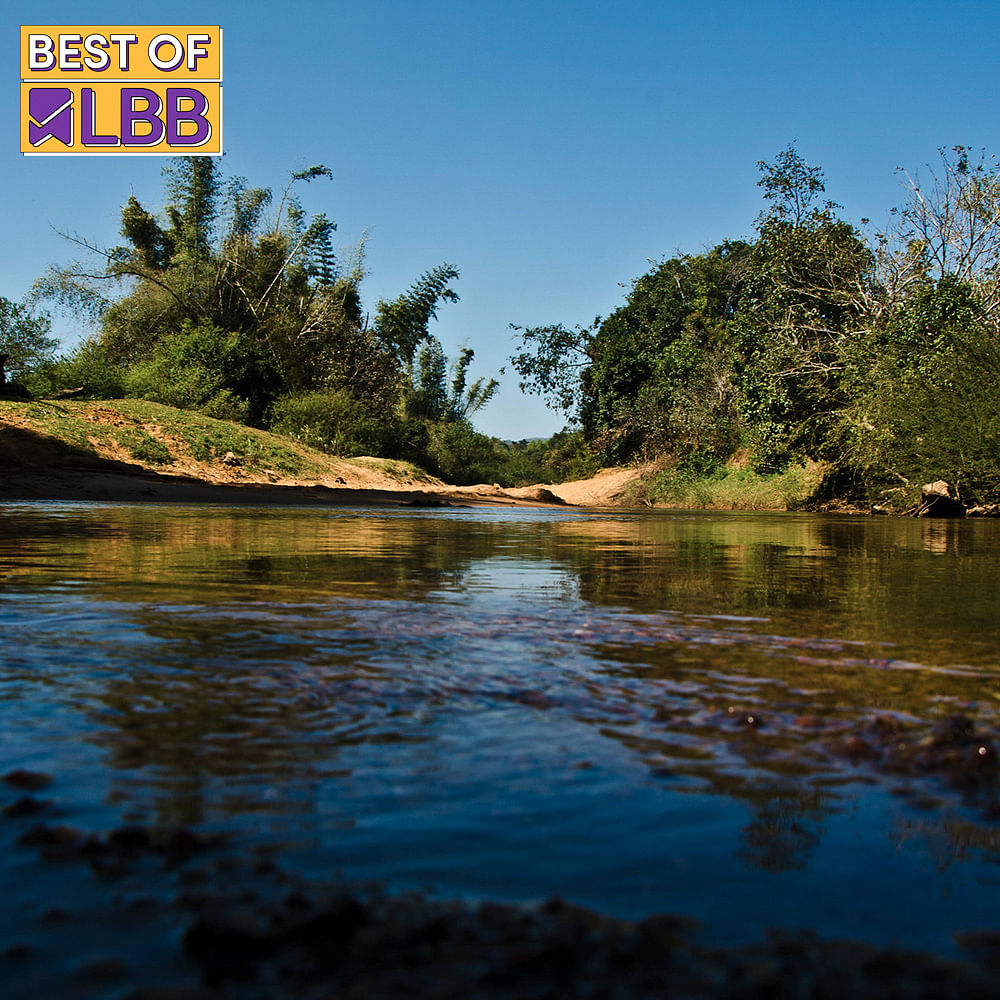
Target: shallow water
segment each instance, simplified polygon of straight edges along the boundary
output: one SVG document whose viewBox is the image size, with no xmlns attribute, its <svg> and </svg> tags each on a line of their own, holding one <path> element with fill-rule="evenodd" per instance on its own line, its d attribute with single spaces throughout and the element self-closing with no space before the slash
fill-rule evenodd
<svg viewBox="0 0 1000 1000">
<path fill-rule="evenodd" d="M 285 866 L 309 876 L 345 875 L 452 896 L 531 901 L 557 894 L 623 917 L 673 912 L 702 920 L 705 941 L 728 943 L 759 939 L 765 927 L 811 927 L 824 934 L 951 953 L 955 931 L 1000 927 L 1000 827 L 982 794 L 921 770 L 886 769 L 839 751 L 845 737 L 879 717 L 913 728 L 962 713 L 990 740 L 1000 734 L 1000 523 L 712 513 L 604 513 L 540 510 L 390 510 L 10 504 L 0 506 L 0 775 L 20 767 L 52 774 L 51 796 L 67 821 L 91 831 L 127 822 L 230 832 L 236 844 L 276 850 Z M 52 919 L 51 898 L 97 906 L 91 875 L 48 865 L 15 842 L 8 823 L 0 871 L 7 906 L 0 931 L 7 938 Z"/>
</svg>

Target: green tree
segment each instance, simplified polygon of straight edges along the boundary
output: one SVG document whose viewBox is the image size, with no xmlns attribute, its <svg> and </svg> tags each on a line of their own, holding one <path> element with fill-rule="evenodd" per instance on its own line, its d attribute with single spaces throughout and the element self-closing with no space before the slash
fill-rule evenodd
<svg viewBox="0 0 1000 1000">
<path fill-rule="evenodd" d="M 408 414 L 434 421 L 451 422 L 465 420 L 488 403 L 500 386 L 496 379 L 477 378 L 471 385 L 467 384 L 469 367 L 474 357 L 474 350 L 463 345 L 455 362 L 449 366 L 448 359 L 438 340 L 432 336 L 421 346 L 412 369 L 412 388 L 405 402 Z"/>
<path fill-rule="evenodd" d="M 0 368 L 6 373 L 0 380 L 1 384 L 8 375 L 18 380 L 51 359 L 59 342 L 50 336 L 51 320 L 47 313 L 34 313 L 28 306 L 0 297 Z"/>
<path fill-rule="evenodd" d="M 771 164 L 761 163 L 761 182 L 769 207 L 758 219 L 758 237 L 747 258 L 740 307 L 734 318 L 732 334 L 738 360 L 735 375 L 740 386 L 741 408 L 751 455 L 758 470 L 777 470 L 795 456 L 828 457 L 831 430 L 846 399 L 842 391 L 845 346 L 863 328 L 873 275 L 874 255 L 853 226 L 835 216 L 839 206 L 831 201 L 817 202 L 825 187 L 821 169 L 809 166 L 791 145 Z"/>
<path fill-rule="evenodd" d="M 570 330 L 560 324 L 528 328 L 510 324 L 510 328 L 518 333 L 521 350 L 509 359 L 520 376 L 519 388 L 523 392 L 541 396 L 547 407 L 561 412 L 573 421 L 578 420 L 581 403 L 581 377 L 591 363 L 590 349 L 595 333 L 601 322 L 599 316 L 589 328 L 577 326 Z"/>
<path fill-rule="evenodd" d="M 912 500 L 926 482 L 945 478 L 967 501 L 995 498 L 1000 492 L 1000 402 L 1000 331 L 978 289 L 969 283 L 949 277 L 916 290 L 878 326 L 855 344 L 849 388 L 850 400 L 841 417 L 838 444 L 847 462 L 856 469 L 874 497 L 891 500 L 895 493 Z"/>
<path fill-rule="evenodd" d="M 253 423 L 262 423 L 273 400 L 283 392 L 312 390 L 336 385 L 364 360 L 373 362 L 373 379 L 383 391 L 398 383 L 398 364 L 365 332 L 357 287 L 364 269 L 359 265 L 340 275 L 331 241 L 336 225 L 324 214 L 307 217 L 295 193 L 299 184 L 330 175 L 328 168 L 319 165 L 291 174 L 273 217 L 266 214 L 273 199 L 270 189 L 249 187 L 241 177 L 224 184 L 215 158 L 182 158 L 165 168 L 166 205 L 159 219 L 131 195 L 122 210 L 123 245 L 105 250 L 80 239 L 75 242 L 104 264 L 96 268 L 78 264 L 53 270 L 39 282 L 39 292 L 67 306 L 82 307 L 99 322 L 98 343 L 108 365 L 137 370 L 129 385 L 157 387 L 153 373 L 177 372 L 180 359 L 188 359 L 201 374 L 192 370 L 180 397 L 204 397 L 197 385 L 213 387 L 209 399 L 225 391 Z"/>
<path fill-rule="evenodd" d="M 666 259 L 634 282 L 626 302 L 602 323 L 588 346 L 591 363 L 582 376 L 581 418 L 585 433 L 609 461 L 618 461 L 670 451 L 679 459 L 697 454 L 711 461 L 723 458 L 736 447 L 739 433 L 733 381 L 729 326 L 741 300 L 747 245 L 739 242 L 723 244 L 704 254 Z"/>
<path fill-rule="evenodd" d="M 872 302 L 873 314 L 891 310 L 932 283 L 951 278 L 967 286 L 982 303 L 988 316 L 1000 319 L 1000 163 L 984 150 L 978 151 L 959 145 L 938 150 L 938 163 L 913 174 L 899 167 L 906 191 L 905 203 L 892 210 L 892 225 L 876 237 L 876 253 L 878 277 L 878 298 Z"/>
<path fill-rule="evenodd" d="M 382 300 L 378 302 L 375 324 L 376 334 L 396 355 L 406 367 L 412 364 L 418 345 L 429 337 L 429 325 L 431 320 L 437 318 L 437 310 L 442 302 L 458 302 L 459 298 L 456 292 L 450 287 L 450 283 L 458 278 L 459 272 L 454 266 L 444 263 L 421 275 L 407 291 L 391 301 Z"/>
</svg>

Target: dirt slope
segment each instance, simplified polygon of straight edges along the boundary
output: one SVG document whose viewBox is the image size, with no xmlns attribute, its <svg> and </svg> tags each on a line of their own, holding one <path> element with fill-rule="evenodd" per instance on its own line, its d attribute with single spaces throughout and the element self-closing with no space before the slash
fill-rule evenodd
<svg viewBox="0 0 1000 1000">
<path fill-rule="evenodd" d="M 491 505 L 604 505 L 614 502 L 626 484 L 639 474 L 633 470 L 606 470 L 589 480 L 552 486 L 535 486 L 506 490 L 490 485 L 451 487 L 411 463 L 370 457 L 338 458 L 309 448 L 288 438 L 142 400 L 0 402 L 0 499 L 99 499 L 195 502 L 214 501 L 265 503 L 381 503 Z"/>
</svg>

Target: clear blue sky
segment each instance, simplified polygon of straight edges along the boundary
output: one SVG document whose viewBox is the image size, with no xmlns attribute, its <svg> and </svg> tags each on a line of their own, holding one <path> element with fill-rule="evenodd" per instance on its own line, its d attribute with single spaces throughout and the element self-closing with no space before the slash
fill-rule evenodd
<svg viewBox="0 0 1000 1000">
<path fill-rule="evenodd" d="M 451 355 L 463 340 L 476 350 L 473 374 L 491 374 L 508 363 L 503 392 L 475 420 L 480 429 L 507 439 L 549 434 L 563 422 L 537 400 L 521 398 L 507 359 L 515 346 L 508 324 L 586 323 L 620 305 L 629 282 L 656 258 L 751 234 L 761 204 L 756 164 L 794 141 L 807 161 L 824 167 L 828 195 L 844 205 L 847 219 L 881 221 L 902 196 L 895 167 L 917 168 L 933 159 L 938 146 L 962 143 L 1000 151 L 997 87 L 1000 4 L 992 2 L 648 2 L 481 0 L 172 3 L 3 2 L 7 17 L 2 49 L 8 70 L 0 101 L 7 137 L 0 167 L 4 204 L 0 294 L 17 300 L 50 264 L 75 258 L 53 227 L 109 244 L 118 242 L 118 211 L 132 189 L 148 208 L 161 208 L 160 158 L 22 157 L 18 152 L 18 24 L 138 23 L 221 24 L 224 32 L 224 172 L 280 189 L 289 170 L 324 162 L 335 177 L 303 189 L 305 206 L 336 219 L 345 246 L 370 229 L 364 297 L 368 307 L 405 289 L 420 273 L 445 260 L 460 268 L 459 303 L 443 306 L 435 331 Z M 55 330 L 71 344 L 85 329 L 60 315 Z"/>
</svg>

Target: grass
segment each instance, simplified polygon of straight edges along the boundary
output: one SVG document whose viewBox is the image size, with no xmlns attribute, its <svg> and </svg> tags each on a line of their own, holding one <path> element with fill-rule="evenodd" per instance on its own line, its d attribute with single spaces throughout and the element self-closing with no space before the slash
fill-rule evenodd
<svg viewBox="0 0 1000 1000">
<path fill-rule="evenodd" d="M 156 403 L 131 398 L 99 401 L 0 401 L 0 418 L 25 420 L 33 429 L 56 438 L 77 449 L 96 455 L 125 454 L 133 460 L 152 467 L 194 462 L 215 465 L 231 452 L 240 467 L 251 473 L 283 475 L 294 478 L 319 478 L 341 469 L 344 463 L 380 472 L 405 481 L 436 482 L 425 471 L 407 462 L 390 462 L 382 459 L 340 460 L 279 435 Z"/>
<path fill-rule="evenodd" d="M 733 510 L 791 510 L 801 506 L 815 494 L 823 480 L 825 469 L 822 463 L 808 461 L 791 466 L 778 473 L 763 475 L 746 468 L 727 466 L 708 474 L 699 475 L 675 468 L 661 466 L 634 483 L 626 495 L 626 502 L 638 505 Z"/>
</svg>

